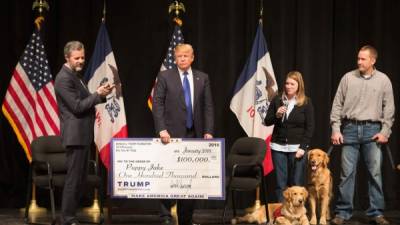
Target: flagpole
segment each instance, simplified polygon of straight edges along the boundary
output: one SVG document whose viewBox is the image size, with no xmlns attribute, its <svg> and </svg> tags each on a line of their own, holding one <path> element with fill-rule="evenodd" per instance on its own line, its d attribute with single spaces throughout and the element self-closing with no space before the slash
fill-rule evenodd
<svg viewBox="0 0 400 225">
<path fill-rule="evenodd" d="M 261 206 L 260 195 L 260 187 L 257 187 L 255 193 L 256 191 L 255 201 L 254 205 L 250 207 L 245 209 L 245 210 L 247 213 L 251 213 L 257 210 L 260 210 Z M 263 21 L 263 0 L 260 0 L 260 4 L 259 19 L 259 24 L 262 25 Z M 268 205 L 268 203 L 264 203 L 267 205 Z M 264 179 L 263 177 L 262 179 Z"/>
<path fill-rule="evenodd" d="M 179 0 L 175 0 L 174 2 L 169 5 L 168 12 L 169 14 L 173 13 L 175 14 L 175 18 L 174 16 L 173 20 L 177 26 L 181 27 L 183 23 L 181 19 L 179 17 L 180 11 L 184 12 L 182 13 L 186 12 L 185 7 L 183 3 L 178 1 Z M 177 213 L 177 204 L 175 204 L 170 208 L 171 215 L 173 218 L 175 222 L 175 224 L 179 224 Z M 152 104 L 152 103 L 148 105 L 151 106 L 150 109 L 152 109 Z"/>
<path fill-rule="evenodd" d="M 104 0 L 103 5 L 103 13 L 102 22 L 104 23 L 106 19 L 106 0 Z"/>
<path fill-rule="evenodd" d="M 259 21 L 262 25 L 263 17 L 263 0 L 260 0 L 260 8 L 259 17 Z"/>
<path fill-rule="evenodd" d="M 100 205 L 98 199 L 98 189 L 96 188 L 94 188 L 94 194 L 93 201 L 92 205 L 83 209 L 84 212 L 91 213 L 100 213 Z M 96 165 L 94 166 L 98 167 L 99 163 L 98 150 L 97 146 L 96 145 L 95 152 L 95 157 Z M 94 219 L 97 215 L 92 215 Z"/>
<path fill-rule="evenodd" d="M 94 197 L 92 205 L 89 207 L 84 208 L 83 211 L 90 213 L 98 213 L 101 211 L 98 199 L 98 190 L 96 187 L 94 190 Z M 106 0 L 104 0 L 103 3 L 103 12 L 102 23 L 105 23 L 106 17 Z M 97 146 L 96 145 L 95 156 L 96 166 L 100 165 L 99 164 L 99 157 L 98 155 L 99 151 Z"/>
<path fill-rule="evenodd" d="M 39 14 L 39 16 L 35 19 L 34 23 L 36 27 L 36 28 L 39 32 L 41 28 L 41 24 L 44 20 L 44 16 L 43 18 L 42 13 L 44 9 L 49 10 L 49 6 L 46 0 L 36 0 L 33 2 L 32 9 L 33 11 L 37 9 Z M 29 207 L 29 212 L 34 213 L 43 213 L 47 211 L 47 209 L 42 207 L 39 207 L 36 200 L 36 186 L 34 182 L 32 180 L 32 194 L 31 201 Z M 25 210 L 25 208 L 24 208 L 20 210 Z"/>
</svg>

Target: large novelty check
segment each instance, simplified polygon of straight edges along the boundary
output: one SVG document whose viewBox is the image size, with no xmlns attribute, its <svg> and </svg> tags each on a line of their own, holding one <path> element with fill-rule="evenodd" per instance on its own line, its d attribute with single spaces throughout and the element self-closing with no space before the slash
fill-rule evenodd
<svg viewBox="0 0 400 225">
<path fill-rule="evenodd" d="M 160 139 L 145 139 L 129 138 L 127 139 L 113 139 L 112 143 L 111 158 L 110 186 L 111 196 L 115 198 L 139 198 L 162 199 L 225 199 L 225 168 L 224 139 L 172 139 L 170 143 L 165 145 L 161 143 Z"/>
</svg>

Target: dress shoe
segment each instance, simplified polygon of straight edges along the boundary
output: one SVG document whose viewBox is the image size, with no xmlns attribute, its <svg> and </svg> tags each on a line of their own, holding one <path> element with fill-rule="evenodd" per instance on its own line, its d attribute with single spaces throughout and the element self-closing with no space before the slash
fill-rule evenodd
<svg viewBox="0 0 400 225">
<path fill-rule="evenodd" d="M 344 218 L 338 216 L 334 216 L 336 217 L 331 220 L 331 224 L 336 225 L 341 225 L 345 223 L 345 222 Z"/>
<path fill-rule="evenodd" d="M 170 218 L 165 218 L 164 220 L 163 218 L 161 224 L 164 225 L 174 225 L 174 223 L 172 219 Z"/>
<path fill-rule="evenodd" d="M 69 222 L 62 224 L 65 225 L 82 225 L 77 221 L 71 221 L 73 222 Z"/>
<path fill-rule="evenodd" d="M 389 221 L 387 221 L 383 215 L 378 216 L 374 217 L 371 220 L 372 223 L 378 225 L 388 225 L 390 224 Z"/>
</svg>

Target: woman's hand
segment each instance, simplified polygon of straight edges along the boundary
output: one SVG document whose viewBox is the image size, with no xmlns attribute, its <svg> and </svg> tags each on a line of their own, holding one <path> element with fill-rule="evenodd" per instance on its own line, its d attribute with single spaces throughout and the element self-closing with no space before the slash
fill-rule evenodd
<svg viewBox="0 0 400 225">
<path fill-rule="evenodd" d="M 304 150 L 299 148 L 296 153 L 295 157 L 298 158 L 304 157 L 302 156 L 306 153 L 305 152 Z"/>
<path fill-rule="evenodd" d="M 287 109 L 287 108 L 286 106 L 282 106 L 280 107 L 279 107 L 276 113 L 276 117 L 278 118 L 282 118 L 285 113 L 286 113 Z"/>
</svg>

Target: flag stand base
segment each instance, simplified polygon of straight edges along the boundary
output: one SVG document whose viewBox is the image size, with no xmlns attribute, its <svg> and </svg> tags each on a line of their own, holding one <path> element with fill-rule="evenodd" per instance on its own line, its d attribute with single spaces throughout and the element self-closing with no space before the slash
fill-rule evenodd
<svg viewBox="0 0 400 225">
<path fill-rule="evenodd" d="M 100 212 L 100 208 L 99 203 L 97 199 L 94 199 L 93 202 L 92 206 L 84 208 L 83 211 L 89 213 L 98 213 Z"/>
<path fill-rule="evenodd" d="M 178 225 L 178 221 L 177 210 L 177 204 L 174 204 L 171 208 L 171 215 L 173 219 L 173 220 L 175 223 L 175 225 Z"/>
<path fill-rule="evenodd" d="M 46 213 L 47 211 L 47 209 L 42 207 L 39 207 L 37 204 L 37 203 L 35 199 L 32 199 L 29 206 L 29 213 Z M 20 211 L 23 212 L 25 211 L 25 208 L 21 208 Z"/>
</svg>

